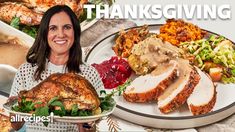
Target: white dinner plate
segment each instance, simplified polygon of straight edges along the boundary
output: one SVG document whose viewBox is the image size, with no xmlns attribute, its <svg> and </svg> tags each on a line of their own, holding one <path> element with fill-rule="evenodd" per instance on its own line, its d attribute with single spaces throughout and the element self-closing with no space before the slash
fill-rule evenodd
<svg viewBox="0 0 235 132">
<path fill-rule="evenodd" d="M 115 97 L 116 102 L 117 106 L 113 114 L 125 120 L 142 125 L 147 126 L 158 128 L 166 128 L 175 129 L 186 128 L 197 127 L 207 125 L 216 122 L 225 118 L 231 115 L 235 112 L 235 95 L 234 97 L 235 89 L 235 84 L 226 84 L 218 83 L 217 88 L 217 100 L 212 112 L 205 114 L 194 116 L 191 114 L 186 105 L 183 106 L 177 110 L 171 113 L 167 114 L 162 114 L 158 109 L 156 103 L 132 103 L 128 102 L 121 96 Z M 117 33 L 108 36 L 96 44 L 90 51 L 84 60 L 89 64 L 96 63 L 100 63 L 111 58 L 111 56 L 116 56 L 111 47 L 115 44 L 115 40 Z M 159 29 L 161 25 L 149 25 L 150 32 L 159 33 Z M 218 34 L 208 31 L 209 34 L 213 34 L 218 35 Z"/>
</svg>

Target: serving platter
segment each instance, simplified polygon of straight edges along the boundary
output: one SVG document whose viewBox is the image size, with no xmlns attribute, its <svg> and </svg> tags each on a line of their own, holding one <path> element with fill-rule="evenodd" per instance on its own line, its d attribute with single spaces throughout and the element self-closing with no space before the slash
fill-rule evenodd
<svg viewBox="0 0 235 132">
<path fill-rule="evenodd" d="M 158 109 L 156 103 L 130 103 L 126 101 L 122 96 L 115 96 L 115 100 L 117 104 L 116 108 L 113 113 L 114 115 L 123 119 L 137 124 L 158 128 L 165 128 L 174 129 L 189 128 L 202 126 L 210 124 L 216 122 L 225 118 L 231 115 L 235 112 L 235 98 L 234 94 L 235 90 L 235 84 L 227 84 L 217 83 L 217 100 L 215 105 L 212 111 L 206 114 L 194 116 L 191 114 L 186 105 L 182 106 L 177 110 L 168 114 L 162 114 Z M 96 44 L 89 52 L 85 59 L 88 64 L 100 63 L 111 58 L 111 56 L 116 56 L 111 47 L 115 44 L 115 39 L 118 32 L 108 36 Z M 156 25 L 148 25 L 150 32 L 159 33 L 159 31 L 161 24 Z M 218 34 L 208 31 L 209 34 L 213 34 L 218 35 Z"/>
<path fill-rule="evenodd" d="M 0 61 L 0 91 L 2 91 L 8 93 L 10 92 L 11 85 L 14 78 L 15 74 L 17 70 L 16 68 L 11 65 L 7 64 L 4 63 Z M 1 21 L 0 22 L 0 33 L 2 33 L 2 34 L 14 37 L 19 38 L 19 39 L 22 43 L 20 44 L 22 44 L 26 47 L 30 48 L 32 45 L 34 41 L 34 39 L 28 35 L 23 32 L 20 31 Z"/>
<path fill-rule="evenodd" d="M 111 114 L 114 110 L 116 106 L 115 100 L 114 102 L 111 103 L 115 103 L 114 104 L 112 108 L 97 115 L 87 116 L 61 116 L 53 115 L 52 120 L 53 118 L 53 122 L 55 121 L 60 122 L 77 123 L 86 123 L 90 122 L 95 121 L 103 117 L 105 117 Z M 28 113 L 19 112 L 12 110 L 12 107 L 16 105 L 17 105 L 17 99 L 14 99 L 9 102 L 3 104 L 3 108 L 10 113 L 22 116 L 22 117 L 27 116 L 32 116 L 32 114 Z"/>
<path fill-rule="evenodd" d="M 29 47 L 31 47 L 34 41 L 34 38 L 33 38 L 25 33 L 15 28 L 14 28 L 11 26 L 0 20 L 0 25 L 1 29 L 0 27 L 0 32 L 7 35 L 12 36 L 19 38 L 21 38 L 19 39 L 24 42 L 22 43 Z"/>
</svg>

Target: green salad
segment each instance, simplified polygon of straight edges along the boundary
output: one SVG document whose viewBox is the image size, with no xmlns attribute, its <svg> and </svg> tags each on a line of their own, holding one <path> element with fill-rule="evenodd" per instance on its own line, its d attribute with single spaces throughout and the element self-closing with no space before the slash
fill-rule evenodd
<svg viewBox="0 0 235 132">
<path fill-rule="evenodd" d="M 189 42 L 185 42 L 180 44 L 180 48 L 184 49 L 187 53 L 193 56 L 193 63 L 200 68 L 208 73 L 212 78 L 212 80 L 221 81 L 224 83 L 235 83 L 235 55 L 234 44 L 230 41 L 226 39 L 222 36 L 218 36 L 212 35 L 207 39 L 204 39 L 196 41 Z"/>
</svg>

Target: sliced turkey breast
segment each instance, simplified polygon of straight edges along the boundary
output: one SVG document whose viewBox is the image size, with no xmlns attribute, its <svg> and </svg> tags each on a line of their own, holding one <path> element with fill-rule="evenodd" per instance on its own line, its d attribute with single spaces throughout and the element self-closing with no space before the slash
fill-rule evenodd
<svg viewBox="0 0 235 132">
<path fill-rule="evenodd" d="M 193 115 L 205 114 L 206 113 L 210 112 L 213 108 L 215 104 L 216 100 L 216 88 L 214 84 L 208 75 L 203 72 L 199 69 L 197 67 L 197 70 L 201 78 L 201 79 L 195 88 L 193 92 L 189 97 L 187 100 L 187 103 L 189 108 Z"/>
<path fill-rule="evenodd" d="M 158 107 L 162 113 L 168 113 L 174 110 L 184 104 L 189 96 L 193 91 L 194 88 L 198 83 L 200 79 L 200 77 L 195 69 L 190 65 L 188 60 L 180 59 L 178 59 L 179 69 L 179 76 L 174 82 L 174 83 L 169 86 L 158 99 Z"/>
<path fill-rule="evenodd" d="M 162 93 L 173 81 L 177 76 L 178 64 L 176 61 L 170 61 L 170 62 L 166 64 L 160 65 L 150 74 L 144 75 L 145 76 L 140 76 L 135 79 L 131 82 L 130 86 L 128 86 L 123 94 L 123 96 L 127 101 L 132 102 L 145 102 L 156 101 L 158 96 L 162 94 Z"/>
</svg>

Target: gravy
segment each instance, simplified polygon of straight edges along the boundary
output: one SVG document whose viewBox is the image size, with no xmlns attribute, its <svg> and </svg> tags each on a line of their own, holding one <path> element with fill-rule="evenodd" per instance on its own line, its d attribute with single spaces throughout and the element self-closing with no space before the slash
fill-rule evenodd
<svg viewBox="0 0 235 132">
<path fill-rule="evenodd" d="M 16 68 L 17 68 L 23 63 L 26 61 L 26 55 L 29 49 L 29 47 L 22 45 L 20 41 L 16 38 L 14 36 L 14 38 L 4 35 L 0 33 L 0 64 L 7 64 L 12 66 Z"/>
</svg>

